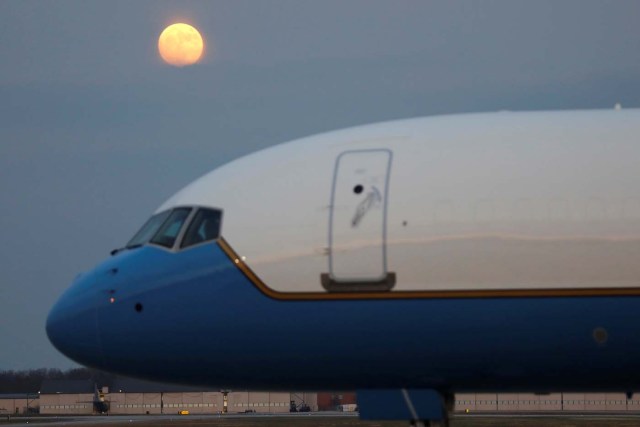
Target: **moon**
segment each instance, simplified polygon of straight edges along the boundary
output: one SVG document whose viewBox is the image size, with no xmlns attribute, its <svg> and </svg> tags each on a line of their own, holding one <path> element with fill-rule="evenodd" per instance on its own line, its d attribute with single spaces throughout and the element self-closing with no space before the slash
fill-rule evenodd
<svg viewBox="0 0 640 427">
<path fill-rule="evenodd" d="M 202 57 L 204 46 L 204 41 L 197 29 L 190 25 L 183 23 L 175 23 L 165 28 L 160 35 L 158 41 L 158 50 L 163 60 L 167 63 L 174 66 L 181 67 L 196 64 Z"/>
</svg>

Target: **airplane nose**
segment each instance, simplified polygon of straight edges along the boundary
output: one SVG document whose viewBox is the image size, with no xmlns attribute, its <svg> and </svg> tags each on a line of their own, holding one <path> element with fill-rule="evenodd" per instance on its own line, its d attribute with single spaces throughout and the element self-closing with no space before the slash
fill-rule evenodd
<svg viewBox="0 0 640 427">
<path fill-rule="evenodd" d="M 64 293 L 50 311 L 46 323 L 46 332 L 51 343 L 64 355 L 81 364 L 94 367 L 101 365 L 102 351 L 99 340 L 97 318 L 97 306 L 94 292 L 88 289 L 81 283 L 76 283 Z"/>
</svg>

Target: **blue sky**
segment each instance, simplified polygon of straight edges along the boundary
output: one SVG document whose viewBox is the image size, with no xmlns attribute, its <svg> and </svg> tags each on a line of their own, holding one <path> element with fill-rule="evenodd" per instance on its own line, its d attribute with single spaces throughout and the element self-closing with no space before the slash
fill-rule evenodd
<svg viewBox="0 0 640 427">
<path fill-rule="evenodd" d="M 406 117 L 476 111 L 594 108 L 612 108 L 617 101 L 626 107 L 640 107 L 640 1 L 387 1 L 367 0 L 331 1 L 281 0 L 259 1 L 59 1 L 0 1 L 0 189 L 4 210 L 0 223 L 6 243 L 0 247 L 0 369 L 74 366 L 49 344 L 43 329 L 47 311 L 77 273 L 88 269 L 126 242 L 157 206 L 187 183 L 217 166 L 246 153 L 309 134 L 363 123 Z M 167 24 L 182 21 L 197 26 L 207 41 L 208 56 L 194 67 L 174 68 L 162 63 L 156 49 L 157 37 Z"/>
</svg>

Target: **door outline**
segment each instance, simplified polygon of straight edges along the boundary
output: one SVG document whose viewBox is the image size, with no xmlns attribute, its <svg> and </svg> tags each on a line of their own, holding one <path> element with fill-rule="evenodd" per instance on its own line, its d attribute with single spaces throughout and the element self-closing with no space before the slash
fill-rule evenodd
<svg viewBox="0 0 640 427">
<path fill-rule="evenodd" d="M 329 209 L 328 246 L 328 273 L 321 273 L 320 277 L 323 288 L 330 292 L 353 292 L 388 291 L 394 287 L 396 280 L 396 273 L 388 271 L 387 260 L 387 227 L 388 205 L 389 186 L 393 156 L 393 152 L 386 148 L 379 148 L 375 149 L 349 150 L 341 152 L 337 157 L 334 164 L 331 194 Z M 333 246 L 334 208 L 340 161 L 343 156 L 351 154 L 366 153 L 379 153 L 382 152 L 388 154 L 386 167 L 384 195 L 382 197 L 382 234 L 381 238 L 382 254 L 382 268 L 383 274 L 378 278 L 373 278 L 361 280 L 352 280 L 336 279 L 333 275 Z"/>
</svg>

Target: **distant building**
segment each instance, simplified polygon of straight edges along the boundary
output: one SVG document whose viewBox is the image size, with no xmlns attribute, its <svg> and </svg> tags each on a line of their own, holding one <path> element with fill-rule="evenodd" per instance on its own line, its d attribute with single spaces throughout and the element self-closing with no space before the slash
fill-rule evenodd
<svg viewBox="0 0 640 427">
<path fill-rule="evenodd" d="M 92 381 L 64 381 L 50 380 L 43 383 L 40 396 L 40 414 L 90 414 L 98 411 L 96 404 L 99 400 L 105 404 L 110 414 L 176 414 L 181 411 L 189 411 L 189 413 L 218 413 L 227 412 L 231 413 L 248 412 L 273 413 L 288 413 L 292 406 L 317 411 L 317 395 L 312 393 L 269 392 L 265 391 L 232 391 L 224 392 L 207 388 L 157 383 L 126 378 L 117 378 L 111 385 L 98 388 Z"/>
<path fill-rule="evenodd" d="M 89 380 L 44 380 L 40 390 L 40 414 L 92 414 L 94 411 L 94 399 L 95 383 Z"/>
<path fill-rule="evenodd" d="M 164 413 L 173 414 L 186 409 L 191 413 L 216 413 L 222 411 L 222 394 L 218 391 L 213 391 L 209 389 L 157 383 L 126 378 L 118 378 L 112 384 L 109 394 L 104 395 L 110 404 L 110 413 L 115 414 L 160 414 Z"/>
<path fill-rule="evenodd" d="M 317 394 L 317 402 L 319 410 L 324 411 L 344 411 L 345 405 L 356 405 L 356 392 L 322 392 Z M 351 408 L 353 406 L 346 406 L 347 408 Z"/>
<path fill-rule="evenodd" d="M 21 414 L 38 413 L 39 409 L 39 395 L 36 393 L 19 393 L 17 394 L 0 394 L 0 415 L 14 415 Z"/>
<path fill-rule="evenodd" d="M 58 415 L 66 414 L 73 415 L 107 412 L 111 414 L 176 414 L 181 411 L 198 414 L 258 412 L 263 413 L 287 413 L 291 411 L 309 411 L 328 410 L 350 412 L 357 408 L 355 392 L 316 392 L 223 391 L 207 388 L 157 383 L 126 378 L 117 378 L 110 384 L 95 385 L 93 381 L 48 380 L 43 382 L 40 393 L 0 395 L 0 414 L 23 414 L 40 411 L 41 414 Z M 605 411 L 612 412 L 640 411 L 640 395 L 628 399 L 624 393 L 554 393 L 550 394 L 514 393 L 507 394 L 483 393 L 456 394 L 454 412 L 532 412 L 536 411 L 583 412 Z"/>
<path fill-rule="evenodd" d="M 614 412 L 640 411 L 640 396 L 635 395 L 630 399 L 623 393 L 554 393 L 544 394 L 522 393 L 467 393 L 455 395 L 455 412 L 533 412 L 537 411 L 580 412 L 595 412 L 599 411 Z"/>
<path fill-rule="evenodd" d="M 291 392 L 290 395 L 290 411 L 293 411 L 293 407 L 294 409 L 299 412 L 318 411 L 318 393 L 312 392 Z"/>
</svg>

